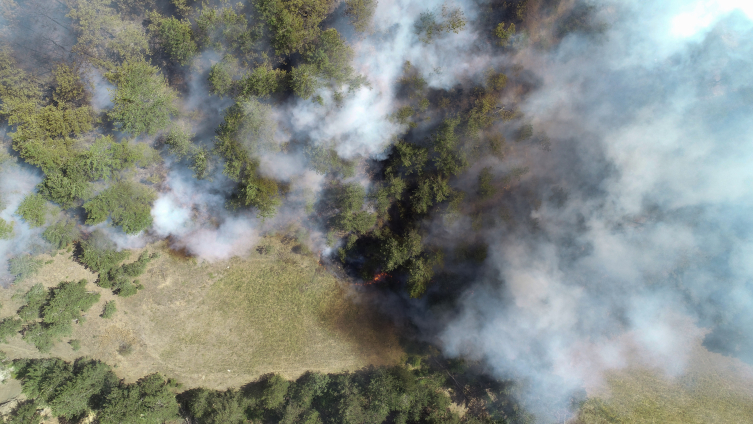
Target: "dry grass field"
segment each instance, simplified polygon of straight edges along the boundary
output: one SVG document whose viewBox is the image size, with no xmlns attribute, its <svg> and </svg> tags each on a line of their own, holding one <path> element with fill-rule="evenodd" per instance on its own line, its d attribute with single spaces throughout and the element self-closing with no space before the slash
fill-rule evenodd
<svg viewBox="0 0 753 424">
<path fill-rule="evenodd" d="M 678 376 L 667 376 L 660 370 L 641 367 L 632 367 L 607 374 L 604 387 L 592 394 L 581 409 L 581 414 L 570 424 L 659 424 L 734 424 L 753 423 L 753 368 L 739 360 L 708 351 L 701 344 L 701 338 L 697 338 L 692 348 L 688 363 L 684 373 Z"/>
<path fill-rule="evenodd" d="M 119 376 L 130 382 L 150 373 L 159 372 L 177 379 L 187 388 L 199 386 L 221 389 L 240 386 L 266 373 L 275 372 L 291 378 L 309 370 L 332 372 L 357 369 L 369 364 L 389 364 L 397 362 L 402 354 L 395 331 L 387 321 L 354 302 L 348 288 L 325 270 L 314 256 L 296 254 L 280 238 L 264 239 L 271 251 L 265 254 L 254 252 L 245 257 L 215 263 L 199 262 L 172 252 L 163 243 L 147 246 L 146 250 L 160 252 L 161 256 L 152 262 L 139 280 L 146 287 L 130 298 L 120 298 L 94 284 L 96 276 L 72 260 L 70 251 L 42 259 L 54 261 L 45 266 L 38 276 L 0 290 L 1 316 L 13 315 L 20 305 L 16 298 L 37 282 L 51 287 L 62 281 L 88 279 L 90 290 L 102 293 L 100 301 L 88 313 L 84 322 L 76 326 L 71 339 L 80 340 L 81 350 L 74 352 L 66 340 L 57 344 L 49 355 L 44 355 L 17 336 L 0 347 L 10 358 L 54 356 L 69 360 L 82 356 L 96 358 L 114 366 Z M 99 316 L 106 301 L 115 299 L 118 310 L 110 320 Z M 139 252 L 135 250 L 128 261 L 135 260 Z"/>
</svg>

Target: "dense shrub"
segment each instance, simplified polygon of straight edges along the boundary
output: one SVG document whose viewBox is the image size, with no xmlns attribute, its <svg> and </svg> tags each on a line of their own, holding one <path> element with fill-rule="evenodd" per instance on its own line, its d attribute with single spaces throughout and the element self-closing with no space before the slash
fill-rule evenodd
<svg viewBox="0 0 753 424">
<path fill-rule="evenodd" d="M 33 228 L 43 226 L 45 223 L 47 211 L 45 199 L 39 194 L 28 194 L 20 204 L 16 212 L 20 216 Z"/>
<path fill-rule="evenodd" d="M 36 259 L 29 255 L 22 255 L 17 257 L 16 257 L 9 260 L 9 270 L 12 275 L 15 276 L 15 281 L 18 282 L 22 281 L 35 275 L 40 271 L 44 264 L 43 259 Z"/>
</svg>

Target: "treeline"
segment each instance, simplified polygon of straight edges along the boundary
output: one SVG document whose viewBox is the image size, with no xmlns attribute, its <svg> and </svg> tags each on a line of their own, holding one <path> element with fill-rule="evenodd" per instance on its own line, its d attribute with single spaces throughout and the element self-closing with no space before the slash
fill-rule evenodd
<svg viewBox="0 0 753 424">
<path fill-rule="evenodd" d="M 531 423 L 531 418 L 510 396 L 511 387 L 505 383 L 475 375 L 460 363 L 454 365 L 456 376 L 434 359 L 436 366 L 431 367 L 417 356 L 404 365 L 389 367 L 368 367 L 352 373 L 325 374 L 309 372 L 292 381 L 275 374 L 265 375 L 241 388 L 218 391 L 200 388 L 179 392 L 181 385 L 176 381 L 153 373 L 129 385 L 118 379 L 107 364 L 82 357 L 72 363 L 53 358 L 15 360 L 11 366 L 14 377 L 22 382 L 22 390 L 28 400 L 19 403 L 5 419 L 13 423 L 38 424 L 43 418 L 43 409 L 49 407 L 52 415 L 73 422 L 89 417 L 96 423 L 109 424 L 177 422 L 183 418 L 199 424 L 279 423 L 336 424 L 399 423 Z"/>
</svg>

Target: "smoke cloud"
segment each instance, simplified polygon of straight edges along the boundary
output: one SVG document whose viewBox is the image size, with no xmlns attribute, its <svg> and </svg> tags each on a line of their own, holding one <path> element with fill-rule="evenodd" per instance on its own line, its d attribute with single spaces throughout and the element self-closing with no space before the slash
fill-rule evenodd
<svg viewBox="0 0 753 424">
<path fill-rule="evenodd" d="M 502 228 L 486 237 L 493 250 L 486 261 L 486 274 L 467 292 L 439 336 L 447 354 L 487 360 L 498 375 L 527 380 L 529 405 L 543 417 L 563 408 L 587 384 L 595 384 L 603 371 L 636 363 L 659 368 L 673 376 L 683 372 L 691 341 L 705 335 L 705 347 L 753 362 L 749 329 L 753 312 L 750 265 L 752 258 L 750 181 L 753 149 L 751 36 L 753 14 L 748 3 L 675 1 L 650 6 L 639 2 L 596 2 L 599 18 L 608 23 L 608 30 L 599 36 L 570 34 L 551 52 L 529 47 L 511 58 L 536 74 L 541 83 L 522 108 L 527 117 L 550 137 L 551 151 L 530 162 L 531 173 L 521 184 L 541 193 L 544 205 L 529 216 L 537 222 L 536 231 Z M 554 187 L 567 193 L 567 201 L 553 201 L 551 194 Z"/>
</svg>

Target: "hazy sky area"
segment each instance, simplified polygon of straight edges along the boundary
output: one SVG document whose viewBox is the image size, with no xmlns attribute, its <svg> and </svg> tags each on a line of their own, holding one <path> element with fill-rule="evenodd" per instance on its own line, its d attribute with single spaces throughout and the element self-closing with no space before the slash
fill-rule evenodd
<svg viewBox="0 0 753 424">
<path fill-rule="evenodd" d="M 305 154 L 279 152 L 273 147 L 304 138 L 315 144 L 332 145 L 340 156 L 359 164 L 353 180 L 371 189 L 366 160 L 387 158 L 395 141 L 408 128 L 388 116 L 403 105 L 395 84 L 408 60 L 423 74 L 430 89 L 466 88 L 483 79 L 487 69 L 523 69 L 518 76 L 529 81 L 530 90 L 518 106 L 544 147 L 521 148 L 504 161 L 484 157 L 466 179 L 452 180 L 453 187 L 465 189 L 486 165 L 499 177 L 517 165 L 529 167 L 519 187 L 541 197 L 541 206 L 521 217 L 534 225 L 510 225 L 500 218 L 481 232 L 490 252 L 452 307 L 436 307 L 426 300 L 386 295 L 384 310 L 412 319 L 421 337 L 439 345 L 446 355 L 483 360 L 497 377 L 523 380 L 527 405 L 535 411 L 563 408 L 586 387 L 599 384 L 604 371 L 639 364 L 657 368 L 670 375 L 683 374 L 691 341 L 702 337 L 707 348 L 753 364 L 753 48 L 753 1 L 635 0 L 587 1 L 604 32 L 573 32 L 552 46 L 543 41 L 552 35 L 544 32 L 516 36 L 515 47 L 501 54 L 473 24 L 484 13 L 484 1 L 456 2 L 470 22 L 459 34 L 446 33 L 427 45 L 417 38 L 414 22 L 425 10 L 440 10 L 444 1 L 380 0 L 374 18 L 374 32 L 364 36 L 345 33 L 355 50 L 354 66 L 370 83 L 354 91 L 338 106 L 332 106 L 333 91 L 320 90 L 326 106 L 294 97 L 272 108 L 271 147 L 261 156 L 261 173 L 290 183 L 290 191 L 275 219 L 260 220 L 253 211 L 229 211 L 225 206 L 233 188 L 218 166 L 206 180 L 196 180 L 186 164 L 168 156 L 164 180 L 152 209 L 153 227 L 132 237 L 106 223 L 100 225 L 121 248 L 131 248 L 169 237 L 172 245 L 211 262 L 253 250 L 263 234 L 310 215 L 303 209 L 320 198 L 325 178 L 309 169 Z M 44 250 L 41 229 L 32 229 L 13 212 L 43 177 L 40 171 L 19 161 L 5 163 L 0 171 L 0 217 L 14 223 L 15 239 L 0 241 L 0 279 L 10 280 L 4 263 L 14 255 Z M 198 145 L 210 146 L 230 100 L 210 96 L 206 80 L 187 80 L 180 109 L 187 114 L 201 112 L 201 119 L 180 121 L 195 133 Z M 467 240 L 473 218 L 465 215 L 452 224 L 430 215 L 423 224 L 431 240 L 451 250 Z M 89 70 L 95 110 L 109 109 L 108 84 L 97 71 Z M 326 230 L 311 224 L 309 230 L 312 250 L 335 254 L 324 243 Z M 488 207 L 520 214 L 522 198 L 511 196 L 490 202 Z M 211 51 L 196 57 L 192 65 L 201 76 L 216 59 Z M 507 94 L 499 104 L 511 104 L 518 99 Z M 418 124 L 415 134 L 431 130 Z M 154 136 L 138 139 L 154 144 Z"/>
</svg>

